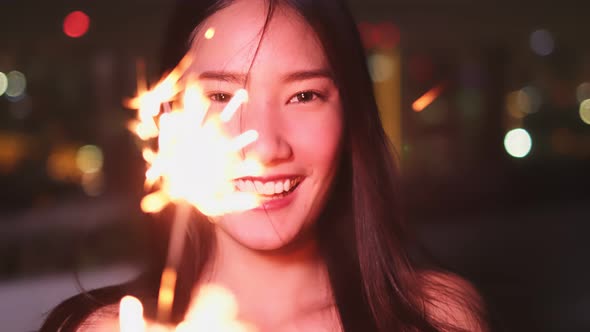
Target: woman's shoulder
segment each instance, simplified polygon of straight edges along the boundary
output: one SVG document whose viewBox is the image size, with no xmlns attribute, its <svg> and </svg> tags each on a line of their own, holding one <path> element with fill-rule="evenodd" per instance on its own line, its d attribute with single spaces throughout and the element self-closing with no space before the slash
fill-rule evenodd
<svg viewBox="0 0 590 332">
<path fill-rule="evenodd" d="M 452 327 L 452 328 L 470 331 L 488 331 L 485 315 L 484 303 L 477 289 L 467 280 L 455 274 L 447 272 L 430 270 L 419 271 L 419 278 L 420 286 L 424 299 L 423 304 L 423 308 L 426 314 L 435 322 Z"/>
<path fill-rule="evenodd" d="M 119 306 L 115 304 L 104 306 L 93 312 L 84 319 L 76 330 L 76 332 L 110 332 L 118 330 L 118 322 Z"/>
</svg>

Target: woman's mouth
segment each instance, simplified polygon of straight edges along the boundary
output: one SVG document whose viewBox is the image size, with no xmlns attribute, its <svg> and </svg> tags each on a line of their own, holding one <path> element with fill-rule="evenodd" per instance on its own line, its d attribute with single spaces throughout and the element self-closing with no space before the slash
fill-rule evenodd
<svg viewBox="0 0 590 332">
<path fill-rule="evenodd" d="M 234 184 L 237 191 L 255 193 L 264 201 L 265 201 L 283 198 L 291 193 L 297 188 L 304 178 L 303 176 L 294 176 L 290 177 L 276 177 L 272 180 L 261 178 L 243 178 L 234 180 Z"/>
</svg>

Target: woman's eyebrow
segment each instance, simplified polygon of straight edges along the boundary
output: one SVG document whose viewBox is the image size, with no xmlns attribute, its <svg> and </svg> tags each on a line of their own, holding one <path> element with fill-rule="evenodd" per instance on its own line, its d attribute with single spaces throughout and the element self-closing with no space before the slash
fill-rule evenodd
<svg viewBox="0 0 590 332">
<path fill-rule="evenodd" d="M 214 80 L 223 81 L 231 83 L 241 84 L 241 85 L 245 84 L 246 80 L 246 75 L 244 74 L 231 72 L 219 71 L 205 71 L 200 74 L 199 77 L 200 80 Z"/>
<path fill-rule="evenodd" d="M 283 81 L 286 82 L 291 82 L 311 79 L 318 78 L 322 78 L 333 79 L 332 75 L 330 71 L 326 69 L 315 69 L 311 70 L 306 70 L 291 72 L 284 76 Z"/>
<path fill-rule="evenodd" d="M 199 76 L 199 80 L 215 80 L 244 85 L 246 81 L 247 75 L 241 73 L 221 71 L 204 71 Z M 304 80 L 319 78 L 333 79 L 332 75 L 330 71 L 326 69 L 313 69 L 311 70 L 303 70 L 287 73 L 283 78 L 283 82 L 287 83 Z"/>
</svg>

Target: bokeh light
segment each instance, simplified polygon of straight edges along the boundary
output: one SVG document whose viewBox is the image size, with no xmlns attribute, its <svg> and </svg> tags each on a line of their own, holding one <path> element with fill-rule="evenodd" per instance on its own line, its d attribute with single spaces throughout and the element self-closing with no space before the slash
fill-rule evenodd
<svg viewBox="0 0 590 332">
<path fill-rule="evenodd" d="M 546 56 L 552 53 L 554 49 L 554 45 L 555 45 L 553 37 L 550 32 L 544 29 L 540 29 L 533 32 L 530 36 L 530 46 L 534 53 L 541 56 Z"/>
<path fill-rule="evenodd" d="M 15 70 L 10 72 L 6 75 L 7 83 L 5 93 L 7 97 L 14 98 L 18 98 L 25 93 L 26 85 L 26 78 L 24 74 L 20 72 Z"/>
<path fill-rule="evenodd" d="M 389 56 L 380 53 L 376 53 L 369 56 L 368 61 L 368 65 L 371 77 L 374 82 L 383 82 L 389 80 L 393 77 L 395 63 L 393 57 Z"/>
<path fill-rule="evenodd" d="M 0 72 L 0 96 L 1 96 L 6 92 L 8 85 L 8 79 L 6 75 L 2 72 Z"/>
<path fill-rule="evenodd" d="M 0 131 L 0 175 L 8 174 L 14 171 L 24 159 L 28 155 L 27 146 L 29 143 L 26 137 L 18 134 Z"/>
<path fill-rule="evenodd" d="M 383 22 L 378 24 L 374 24 L 366 22 L 360 22 L 358 25 L 358 29 L 361 35 L 363 44 L 366 49 L 384 49 L 386 50 L 395 48 L 399 44 L 400 38 L 400 32 L 397 26 L 390 22 Z"/>
<path fill-rule="evenodd" d="M 587 124 L 590 125 L 590 99 L 585 99 L 580 105 L 579 114 L 582 121 Z"/>
<path fill-rule="evenodd" d="M 532 147 L 532 140 L 530 135 L 526 130 L 521 128 L 517 128 L 509 131 L 506 135 L 504 139 L 504 146 L 508 154 L 516 158 L 522 158 L 528 155 Z"/>
<path fill-rule="evenodd" d="M 76 157 L 76 164 L 80 171 L 85 174 L 89 173 L 93 173 L 97 172 L 101 170 L 103 165 L 103 155 L 102 150 L 98 147 L 94 145 L 85 145 L 80 148 L 77 152 Z"/>
<path fill-rule="evenodd" d="M 90 20 L 88 16 L 84 12 L 80 11 L 73 11 L 67 15 L 64 19 L 63 24 L 63 32 L 68 36 L 72 38 L 78 38 L 84 35 L 88 30 L 90 24 Z"/>
<path fill-rule="evenodd" d="M 535 87 L 531 86 L 527 86 L 522 89 L 509 93 L 506 98 L 506 109 L 508 113 L 512 118 L 517 119 L 522 119 L 528 114 L 534 113 L 538 111 L 542 103 L 541 95 Z"/>
<path fill-rule="evenodd" d="M 76 157 L 77 151 L 76 147 L 69 145 L 60 145 L 53 148 L 48 157 L 46 166 L 46 170 L 49 177 L 55 181 L 64 182 L 73 182 L 75 183 L 79 180 L 80 172 L 76 164 Z"/>
<path fill-rule="evenodd" d="M 392 49 L 398 45 L 400 41 L 400 32 L 397 26 L 390 22 L 383 22 L 377 27 L 381 32 L 381 39 L 379 45 L 381 48 L 388 49 Z"/>
<path fill-rule="evenodd" d="M 215 33 L 215 29 L 213 28 L 208 28 L 205 33 L 204 35 L 206 39 L 211 39 L 213 38 Z"/>
<path fill-rule="evenodd" d="M 588 82 L 584 82 L 579 85 L 576 90 L 576 95 L 578 102 L 582 103 L 584 101 L 588 99 L 590 99 L 590 83 Z"/>
<path fill-rule="evenodd" d="M 514 118 L 519 119 L 523 118 L 529 111 L 530 105 L 530 101 L 528 95 L 521 90 L 517 90 L 508 94 L 506 100 L 506 109 L 509 115 Z"/>
</svg>

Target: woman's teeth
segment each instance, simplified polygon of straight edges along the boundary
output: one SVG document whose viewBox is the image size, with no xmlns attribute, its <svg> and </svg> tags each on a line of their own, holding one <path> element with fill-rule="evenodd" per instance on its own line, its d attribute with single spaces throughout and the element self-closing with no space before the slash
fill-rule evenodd
<svg viewBox="0 0 590 332">
<path fill-rule="evenodd" d="M 268 181 L 264 182 L 260 181 L 245 180 L 241 179 L 234 182 L 238 191 L 245 192 L 255 192 L 259 194 L 270 196 L 289 192 L 292 189 L 296 186 L 301 182 L 301 177 L 292 178 L 278 181 Z"/>
</svg>

